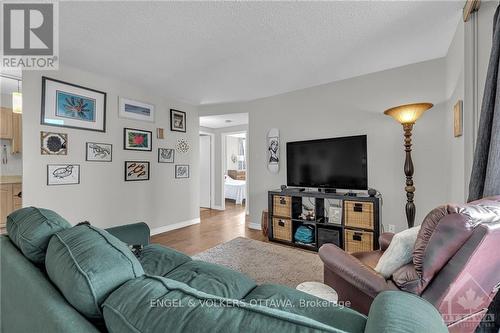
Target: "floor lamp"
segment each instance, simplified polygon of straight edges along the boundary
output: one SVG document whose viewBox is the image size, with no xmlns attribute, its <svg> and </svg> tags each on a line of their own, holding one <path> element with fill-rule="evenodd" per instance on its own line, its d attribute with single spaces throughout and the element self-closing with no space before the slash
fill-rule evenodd
<svg viewBox="0 0 500 333">
<path fill-rule="evenodd" d="M 414 167 L 411 155 L 411 148 L 412 144 L 411 139 L 413 126 L 423 113 L 434 106 L 430 103 L 417 103 L 415 104 L 411 104 L 403 105 L 388 109 L 383 113 L 392 117 L 401 124 L 403 125 L 404 133 L 404 143 L 406 158 L 405 156 L 404 171 L 406 178 L 406 184 L 405 189 L 407 198 L 407 202 L 405 208 L 408 226 L 410 228 L 414 226 L 416 208 L 414 202 L 414 197 L 415 187 L 413 181 Z"/>
</svg>

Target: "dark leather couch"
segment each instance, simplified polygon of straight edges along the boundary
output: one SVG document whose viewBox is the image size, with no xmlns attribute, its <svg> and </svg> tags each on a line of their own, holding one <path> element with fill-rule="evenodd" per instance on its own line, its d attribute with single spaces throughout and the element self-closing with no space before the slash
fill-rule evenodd
<svg viewBox="0 0 500 333">
<path fill-rule="evenodd" d="M 442 314 L 451 332 L 473 332 L 483 318 L 483 324 L 493 326 L 500 315 L 491 317 L 485 316 L 489 305 L 494 298 L 500 285 L 500 195 L 461 205 L 448 204 L 436 208 L 427 215 L 422 223 L 414 248 L 413 261 L 397 270 L 390 279 L 386 279 L 373 269 L 389 245 L 393 234 L 383 233 L 379 240 L 381 250 L 348 254 L 333 244 L 327 244 L 321 247 L 319 254 L 324 263 L 324 281 L 338 292 L 340 300 L 350 301 L 353 308 L 366 314 L 375 296 L 385 290 L 402 290 L 419 295 L 433 304 Z"/>
</svg>

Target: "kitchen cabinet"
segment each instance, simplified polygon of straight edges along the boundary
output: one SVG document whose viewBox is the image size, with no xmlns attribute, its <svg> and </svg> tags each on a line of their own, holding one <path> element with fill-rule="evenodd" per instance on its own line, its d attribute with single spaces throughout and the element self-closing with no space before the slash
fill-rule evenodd
<svg viewBox="0 0 500 333">
<path fill-rule="evenodd" d="M 4 139 L 11 140 L 11 154 L 22 153 L 22 114 L 13 113 L 11 108 L 0 107 L 0 139 Z"/>
</svg>

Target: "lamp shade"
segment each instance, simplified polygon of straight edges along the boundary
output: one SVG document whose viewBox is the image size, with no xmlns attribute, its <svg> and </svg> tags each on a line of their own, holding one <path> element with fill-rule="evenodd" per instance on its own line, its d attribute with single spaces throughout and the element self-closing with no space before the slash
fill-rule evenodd
<svg viewBox="0 0 500 333">
<path fill-rule="evenodd" d="M 408 104 L 395 107 L 388 109 L 383 113 L 392 117 L 397 121 L 402 124 L 412 124 L 416 122 L 424 112 L 433 107 L 433 103 L 417 103 L 413 104 Z"/>
<path fill-rule="evenodd" d="M 14 113 L 22 114 L 22 94 L 19 92 L 13 92 L 12 95 L 12 108 Z"/>
</svg>

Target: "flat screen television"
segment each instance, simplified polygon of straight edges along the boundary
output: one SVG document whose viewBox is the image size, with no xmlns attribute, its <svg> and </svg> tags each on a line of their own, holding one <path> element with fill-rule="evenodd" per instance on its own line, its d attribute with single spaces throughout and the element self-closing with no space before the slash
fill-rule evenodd
<svg viewBox="0 0 500 333">
<path fill-rule="evenodd" d="M 367 173 L 367 139 L 366 135 L 334 138 L 316 140 L 292 142 L 287 142 L 287 186 L 293 186 L 319 188 L 340 189 L 366 190 L 368 186 Z"/>
</svg>

